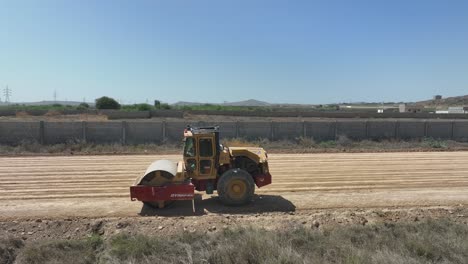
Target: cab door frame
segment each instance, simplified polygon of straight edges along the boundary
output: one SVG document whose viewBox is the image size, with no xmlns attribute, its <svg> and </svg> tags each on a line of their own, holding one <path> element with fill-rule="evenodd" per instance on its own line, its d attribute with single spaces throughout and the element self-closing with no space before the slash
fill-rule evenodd
<svg viewBox="0 0 468 264">
<path fill-rule="evenodd" d="M 213 136 L 201 135 L 199 137 L 198 135 L 196 142 L 198 150 L 197 161 L 198 169 L 197 173 L 199 179 L 215 179 L 217 175 L 216 156 L 216 150 L 215 141 Z M 201 140 L 206 140 L 204 139 L 210 140 L 211 144 L 211 156 L 201 157 L 202 152 L 200 147 L 201 143 Z M 210 168 L 209 172 L 206 173 L 202 173 L 203 169 L 201 163 L 204 161 L 209 161 L 210 163 Z"/>
</svg>

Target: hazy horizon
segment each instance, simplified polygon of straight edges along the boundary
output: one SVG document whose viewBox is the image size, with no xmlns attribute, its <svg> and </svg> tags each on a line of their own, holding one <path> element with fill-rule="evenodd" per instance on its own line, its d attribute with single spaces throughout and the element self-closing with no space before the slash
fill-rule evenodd
<svg viewBox="0 0 468 264">
<path fill-rule="evenodd" d="M 267 103 L 271 105 L 301 105 L 305 106 L 310 105 L 324 105 L 347 104 L 382 104 L 380 103 L 388 104 L 411 103 L 416 103 L 433 99 L 429 98 L 416 101 L 384 101 L 380 102 L 376 101 L 350 101 L 332 102 L 314 103 L 316 104 L 308 103 L 281 103 L 264 101 L 251 98 L 252 99 L 248 99 L 236 101 L 210 102 L 206 101 L 184 101 L 168 102 L 160 101 L 163 103 L 168 103 L 171 105 L 187 103 L 192 104 L 204 104 L 221 105 L 226 104 L 246 102 L 252 100 L 254 100 L 260 103 Z M 78 100 L 41 100 L 37 101 L 20 101 L 16 102 L 12 101 L 8 103 L 11 105 L 18 104 L 31 104 L 35 105 L 38 104 L 43 103 L 56 104 L 54 103 L 65 105 L 68 103 L 73 104 L 86 103 L 90 104 L 94 104 L 95 100 L 78 101 Z M 153 105 L 155 101 L 148 101 L 123 102 L 117 99 L 116 100 L 120 103 L 125 105 L 140 104 L 146 103 L 147 104 Z M 7 104 L 3 101 L 0 101 L 0 105 L 4 105 Z M 448 97 L 443 97 L 444 100 Z"/>
</svg>

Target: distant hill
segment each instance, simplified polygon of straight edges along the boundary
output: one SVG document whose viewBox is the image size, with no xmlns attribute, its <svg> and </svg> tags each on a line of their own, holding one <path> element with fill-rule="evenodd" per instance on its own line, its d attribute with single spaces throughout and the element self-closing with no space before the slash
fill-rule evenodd
<svg viewBox="0 0 468 264">
<path fill-rule="evenodd" d="M 176 106 L 194 106 L 203 105 L 204 103 L 193 102 L 179 101 L 171 105 Z"/>
<path fill-rule="evenodd" d="M 221 105 L 232 106 L 270 106 L 271 104 L 266 102 L 253 99 L 250 99 L 248 100 L 236 102 L 230 102 L 224 103 Z"/>
<path fill-rule="evenodd" d="M 420 105 L 435 107 L 436 106 L 468 106 L 468 95 L 465 95 L 461 96 L 449 97 L 438 100 L 427 100 L 423 101 L 415 102 L 415 104 Z"/>
</svg>

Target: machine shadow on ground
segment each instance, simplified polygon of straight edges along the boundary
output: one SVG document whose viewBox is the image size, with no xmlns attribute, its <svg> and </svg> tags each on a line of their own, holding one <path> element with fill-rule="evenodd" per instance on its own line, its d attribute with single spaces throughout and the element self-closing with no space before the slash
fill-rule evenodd
<svg viewBox="0 0 468 264">
<path fill-rule="evenodd" d="M 207 199 L 202 199 L 201 195 L 197 194 L 195 198 L 195 213 L 193 212 L 192 205 L 192 201 L 175 201 L 167 207 L 162 209 L 154 208 L 147 205 L 143 205 L 140 214 L 142 216 L 182 216 L 201 215 L 209 213 L 224 214 L 253 214 L 271 212 L 290 212 L 295 211 L 296 207 L 293 203 L 281 196 L 275 195 L 255 195 L 253 201 L 247 205 L 239 206 L 227 206 L 222 204 L 219 200 L 217 196 L 213 196 Z"/>
</svg>

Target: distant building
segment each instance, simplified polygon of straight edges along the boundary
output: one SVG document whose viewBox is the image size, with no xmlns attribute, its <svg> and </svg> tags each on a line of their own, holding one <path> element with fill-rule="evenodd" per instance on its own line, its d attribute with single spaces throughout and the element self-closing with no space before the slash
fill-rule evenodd
<svg viewBox="0 0 468 264">
<path fill-rule="evenodd" d="M 465 111 L 464 107 L 449 107 L 448 109 L 448 113 L 451 114 L 464 114 L 465 112 Z"/>
<path fill-rule="evenodd" d="M 401 113 L 405 113 L 406 111 L 406 104 L 399 104 L 399 112 Z"/>
<path fill-rule="evenodd" d="M 422 112 L 422 108 L 418 106 L 408 106 L 405 104 L 400 104 L 399 107 L 399 112 L 402 113 L 418 113 Z"/>
<path fill-rule="evenodd" d="M 442 99 L 442 95 L 436 95 L 432 98 L 437 101 Z"/>
<path fill-rule="evenodd" d="M 406 110 L 407 113 L 421 113 L 422 111 L 423 110 L 419 107 L 407 107 Z"/>
<path fill-rule="evenodd" d="M 448 107 L 448 110 L 439 110 L 435 112 L 438 114 L 468 114 L 468 107 Z"/>
</svg>

